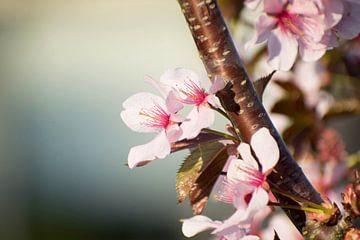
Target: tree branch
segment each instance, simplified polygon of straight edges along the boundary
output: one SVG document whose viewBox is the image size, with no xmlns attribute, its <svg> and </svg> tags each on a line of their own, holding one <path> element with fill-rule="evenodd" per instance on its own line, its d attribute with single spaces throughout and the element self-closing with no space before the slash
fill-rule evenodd
<svg viewBox="0 0 360 240">
<path fill-rule="evenodd" d="M 301 169 L 291 155 L 281 137 L 274 127 L 268 115 L 260 101 L 255 91 L 252 83 L 238 54 L 220 11 L 216 0 L 177 0 L 180 4 L 182 11 L 188 24 L 202 60 L 211 80 L 216 75 L 221 76 L 226 83 L 225 89 L 219 92 L 218 96 L 224 108 L 230 117 L 237 133 L 245 142 L 249 142 L 253 133 L 262 127 L 269 128 L 280 149 L 280 159 L 274 171 L 269 177 L 271 181 L 277 185 L 280 189 L 299 196 L 315 203 L 320 204 L 322 200 L 319 194 L 312 186 L 303 173 Z M 288 212 L 294 223 L 303 222 L 296 227 L 302 228 L 304 219 L 301 212 L 292 211 Z M 281 198 L 282 203 L 291 203 L 289 199 Z"/>
</svg>

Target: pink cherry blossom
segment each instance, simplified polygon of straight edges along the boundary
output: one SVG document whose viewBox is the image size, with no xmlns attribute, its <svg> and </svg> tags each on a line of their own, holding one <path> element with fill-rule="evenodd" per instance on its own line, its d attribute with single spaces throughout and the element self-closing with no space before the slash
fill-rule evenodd
<svg viewBox="0 0 360 240">
<path fill-rule="evenodd" d="M 286 71 L 290 69 L 295 62 L 298 51 L 301 57 L 304 61 L 314 61 L 319 59 L 325 52 L 328 46 L 322 41 L 328 27 L 326 24 L 325 17 L 319 10 L 313 1 L 309 0 L 265 0 L 264 5 L 265 15 L 260 16 L 256 24 L 257 35 L 254 43 L 259 43 L 267 41 L 269 53 L 269 63 L 273 68 Z"/>
<path fill-rule="evenodd" d="M 194 106 L 188 115 L 187 120 L 182 123 L 181 126 L 183 133 L 180 139 L 190 139 L 196 137 L 200 133 L 201 129 L 209 127 L 213 124 L 215 117 L 214 111 L 210 107 L 209 103 L 213 106 L 216 105 L 215 98 L 215 93 L 224 88 L 224 82 L 220 77 L 215 77 L 214 81 L 209 91 L 205 91 L 200 85 L 200 80 L 196 73 L 190 70 L 181 68 L 174 69 L 170 69 L 163 74 L 160 79 L 160 83 L 163 86 L 170 86 L 170 88 L 166 87 L 162 87 L 165 91 L 169 91 L 169 89 L 173 89 L 177 93 L 178 99 L 181 103 Z"/>
<path fill-rule="evenodd" d="M 181 130 L 179 126 L 179 123 L 182 119 L 169 105 L 172 104 L 166 104 L 164 99 L 153 94 L 142 92 L 134 95 L 128 98 L 123 104 L 125 110 L 121 112 L 121 118 L 129 128 L 137 132 L 154 132 L 158 133 L 154 139 L 147 144 L 136 146 L 131 148 L 128 157 L 128 164 L 131 169 L 139 165 L 143 165 L 148 162 L 158 158 L 163 158 L 170 153 L 170 144 L 178 139 L 181 134 Z M 175 100 L 169 99 L 166 103 L 170 103 Z"/>
<path fill-rule="evenodd" d="M 257 236 L 252 235 L 248 235 L 250 225 L 249 222 L 245 222 L 236 226 L 231 227 L 215 233 L 220 225 L 224 224 L 220 221 L 214 221 L 207 217 L 202 215 L 198 215 L 191 218 L 183 220 L 182 230 L 183 234 L 187 237 L 192 237 L 199 233 L 208 230 L 213 229 L 215 230 L 211 233 L 216 235 L 219 240 L 260 240 Z"/>
<path fill-rule="evenodd" d="M 251 137 L 250 145 L 242 142 L 238 147 L 238 151 L 243 159 L 233 159 L 230 163 L 224 184 L 224 188 L 218 198 L 221 201 L 233 204 L 238 210 L 227 220 L 222 225 L 217 228 L 217 232 L 238 224 L 243 221 L 247 220 L 254 215 L 260 210 L 266 207 L 269 199 L 267 191 L 263 188 L 266 182 L 266 178 L 278 161 L 279 159 L 279 150 L 277 144 L 267 128 L 261 128 Z M 249 204 L 246 203 L 245 197 L 252 193 Z M 259 164 L 252 155 L 251 150 L 253 150 L 259 162 Z"/>
<path fill-rule="evenodd" d="M 356 0 L 343 0 L 342 3 L 343 3 L 344 11 L 343 16 L 341 20 L 332 30 L 332 31 L 337 38 L 344 39 L 352 39 L 356 37 L 360 32 L 360 1 Z"/>
</svg>

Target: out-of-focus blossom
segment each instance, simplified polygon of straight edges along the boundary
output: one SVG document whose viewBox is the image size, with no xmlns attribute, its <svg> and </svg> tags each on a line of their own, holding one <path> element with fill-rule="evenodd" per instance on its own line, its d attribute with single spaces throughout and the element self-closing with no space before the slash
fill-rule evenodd
<svg viewBox="0 0 360 240">
<path fill-rule="evenodd" d="M 220 226 L 222 225 L 222 221 L 214 221 L 207 217 L 202 215 L 198 215 L 191 218 L 183 220 L 182 230 L 183 234 L 187 237 L 192 237 L 201 232 L 208 230 L 213 229 L 212 234 L 215 234 L 219 240 L 260 240 L 257 236 L 252 235 L 248 235 L 249 231 L 250 223 L 247 221 L 242 223 L 238 225 L 227 228 L 220 231 L 217 231 Z"/>
<path fill-rule="evenodd" d="M 325 22 L 328 27 L 330 28 L 336 26 L 342 18 L 344 13 L 344 9 L 343 0 L 313 0 L 316 4 L 320 10 L 320 12 L 324 14 L 325 18 Z"/>
<path fill-rule="evenodd" d="M 255 9 L 260 3 L 261 2 L 263 1 L 261 0 L 245 0 L 245 2 L 244 2 L 246 6 L 247 7 L 251 9 Z"/>
<path fill-rule="evenodd" d="M 352 39 L 356 37 L 360 32 L 360 1 L 356 0 L 343 0 L 342 2 L 344 9 L 343 16 L 339 23 L 332 29 L 332 33 L 338 38 L 343 39 Z"/>
<path fill-rule="evenodd" d="M 216 106 L 215 93 L 224 88 L 224 81 L 219 77 L 215 77 L 214 81 L 208 92 L 206 91 L 200 86 L 200 80 L 196 73 L 190 70 L 182 68 L 174 68 L 166 71 L 160 78 L 160 88 L 167 89 L 164 91 L 171 92 L 171 89 L 175 91 L 179 102 L 189 105 L 193 105 L 194 107 L 188 115 L 186 120 L 180 125 L 183 133 L 180 139 L 190 139 L 195 137 L 200 133 L 201 129 L 206 128 L 212 125 L 216 115 L 209 105 Z"/>
<path fill-rule="evenodd" d="M 178 124 L 182 121 L 182 117 L 176 114 L 178 109 L 171 107 L 172 103 L 176 99 L 168 99 L 166 104 L 164 99 L 153 94 L 142 92 L 134 95 L 128 98 L 123 104 L 124 109 L 121 113 L 121 118 L 129 128 L 137 132 L 154 132 L 158 133 L 154 139 L 147 144 L 136 146 L 131 148 L 128 157 L 128 167 L 133 168 L 139 165 L 143 165 L 149 161 L 167 156 L 170 152 L 170 144 L 178 140 L 182 132 Z"/>
<path fill-rule="evenodd" d="M 301 89 L 304 96 L 304 100 L 307 107 L 311 109 L 314 108 L 319 116 L 322 117 L 328 110 L 334 101 L 333 97 L 325 91 L 321 89 L 327 77 L 325 69 L 320 62 L 298 62 L 295 67 L 294 83 Z"/>
<path fill-rule="evenodd" d="M 273 68 L 286 71 L 290 69 L 294 63 L 299 49 L 300 57 L 305 61 L 314 61 L 319 59 L 325 52 L 328 46 L 322 41 L 328 26 L 326 25 L 325 16 L 319 10 L 313 1 L 309 0 L 268 0 L 264 2 L 264 9 L 266 13 L 259 18 L 256 25 L 256 29 L 257 33 L 255 43 L 260 43 L 267 41 L 269 53 L 269 63 Z"/>
</svg>

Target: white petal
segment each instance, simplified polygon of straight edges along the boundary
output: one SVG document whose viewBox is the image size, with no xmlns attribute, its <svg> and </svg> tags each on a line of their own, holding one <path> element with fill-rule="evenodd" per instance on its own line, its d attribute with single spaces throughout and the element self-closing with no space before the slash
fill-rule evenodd
<svg viewBox="0 0 360 240">
<path fill-rule="evenodd" d="M 166 98 L 168 94 L 171 89 L 168 85 L 165 84 L 158 81 L 157 81 L 151 77 L 146 75 L 144 78 L 144 80 L 147 84 L 148 83 L 156 88 L 162 96 L 164 98 Z"/>
<path fill-rule="evenodd" d="M 201 105 L 198 107 L 194 107 L 187 117 L 188 121 L 184 121 L 180 126 L 183 132 L 183 134 L 180 139 L 190 139 L 194 138 L 200 133 L 201 129 L 209 127 L 212 125 L 215 119 L 215 115 L 213 110 L 208 107 Z"/>
<path fill-rule="evenodd" d="M 254 189 L 255 187 L 250 184 L 245 184 L 254 177 L 249 174 L 249 172 L 243 170 L 253 169 L 257 170 L 258 168 L 254 168 L 254 167 L 243 160 L 236 159 L 231 161 L 228 167 L 227 174 L 227 178 L 229 182 L 233 182 L 234 183 L 240 182 L 239 184 L 234 184 L 234 186 L 238 186 L 242 183 L 237 195 L 234 200 L 234 204 L 236 208 L 241 208 L 242 205 L 243 207 L 243 202 L 241 198 L 243 198 L 246 194 L 251 193 Z"/>
<path fill-rule="evenodd" d="M 121 112 L 121 117 L 124 122 L 128 127 L 134 131 L 139 132 L 154 132 L 159 131 L 147 125 L 143 123 L 148 120 L 148 117 L 138 114 L 145 109 L 150 110 L 156 105 L 160 106 L 162 108 L 166 111 L 168 110 L 165 105 L 165 101 L 160 97 L 150 93 L 141 92 L 131 96 L 123 103 L 123 107 L 125 110 Z"/>
<path fill-rule="evenodd" d="M 269 199 L 268 193 L 261 187 L 259 187 L 254 191 L 245 214 L 244 213 L 244 218 L 252 218 L 256 213 L 260 211 L 265 207 L 267 206 Z"/>
<path fill-rule="evenodd" d="M 167 109 L 168 109 L 170 113 L 176 113 L 182 109 L 183 107 L 183 105 L 180 100 L 180 96 L 174 90 L 170 90 L 172 91 L 169 91 L 167 96 L 166 99 L 166 103 Z"/>
<path fill-rule="evenodd" d="M 261 128 L 252 136 L 251 141 L 251 146 L 255 153 L 258 158 L 258 159 L 262 166 L 262 172 L 265 173 L 269 170 L 271 169 L 275 166 L 279 159 L 279 148 L 275 140 L 272 136 L 267 128 Z"/>
<path fill-rule="evenodd" d="M 257 36 L 255 42 L 255 44 L 261 43 L 267 40 L 270 36 L 271 30 L 273 29 L 277 22 L 277 19 L 273 17 L 265 15 L 261 15 L 263 16 L 260 16 L 256 23 L 256 32 Z"/>
<path fill-rule="evenodd" d="M 286 71 L 290 70 L 296 59 L 298 48 L 298 43 L 296 39 L 292 34 L 286 32 L 282 32 L 280 29 L 276 29 L 271 32 L 268 42 L 269 58 L 268 63 L 274 68 L 279 70 Z"/>
<path fill-rule="evenodd" d="M 246 164 L 251 166 L 254 169 L 258 170 L 259 168 L 257 161 L 256 161 L 252 155 L 250 145 L 242 142 L 243 143 L 240 143 L 237 149 L 241 156 L 241 157 Z"/>
<path fill-rule="evenodd" d="M 284 213 L 280 214 L 277 214 L 270 219 L 269 223 L 269 227 L 274 229 L 277 233 L 280 239 L 284 240 L 291 239 L 303 239 L 303 238 L 297 229 L 294 225 Z"/>
<path fill-rule="evenodd" d="M 282 12 L 284 10 L 285 6 L 288 2 L 288 0 L 274 0 L 268 1 L 270 0 L 265 0 L 264 3 L 264 9 L 266 13 L 274 14 L 278 14 Z"/>
<path fill-rule="evenodd" d="M 246 226 L 246 228 L 249 224 L 249 223 L 246 218 L 245 213 L 246 213 L 245 209 L 237 209 L 234 214 L 227 219 L 211 233 L 219 235 L 219 233 L 225 232 L 229 229 L 231 229 L 236 226 L 240 224 L 245 224 Z"/>
<path fill-rule="evenodd" d="M 205 216 L 201 215 L 198 215 L 191 218 L 183 220 L 182 230 L 183 234 L 187 237 L 192 237 L 201 232 L 205 231 L 209 229 L 216 228 L 220 223 L 216 221 L 213 221 L 209 218 Z"/>
<path fill-rule="evenodd" d="M 169 153 L 170 155 L 170 144 L 167 137 L 165 130 L 162 130 L 153 140 L 146 144 L 137 146 L 131 148 L 128 157 L 128 164 L 131 169 L 139 165 L 143 165 L 155 159 L 159 159 L 165 158 Z"/>
<path fill-rule="evenodd" d="M 170 69 L 164 72 L 164 73 L 160 78 L 160 82 L 172 87 L 176 89 L 185 89 L 185 81 L 189 81 L 189 80 L 198 85 L 200 84 L 200 80 L 197 74 L 193 71 L 188 69 L 180 68 L 176 68 L 174 69 Z"/>
<path fill-rule="evenodd" d="M 216 75 L 212 84 L 209 90 L 210 95 L 211 94 L 214 94 L 221 90 L 225 87 L 225 83 L 222 77 L 221 77 L 217 75 Z"/>
</svg>

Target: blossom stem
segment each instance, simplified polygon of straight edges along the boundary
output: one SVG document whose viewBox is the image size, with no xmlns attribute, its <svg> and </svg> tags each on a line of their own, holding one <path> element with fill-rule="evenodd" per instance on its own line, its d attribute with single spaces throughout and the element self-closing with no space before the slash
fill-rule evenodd
<svg viewBox="0 0 360 240">
<path fill-rule="evenodd" d="M 223 137 L 229 140 L 235 141 L 239 141 L 240 140 L 235 137 L 231 135 L 212 129 L 206 128 L 202 130 L 205 132 L 212 133 Z"/>
<path fill-rule="evenodd" d="M 280 189 L 275 185 L 269 181 L 268 182 L 271 186 L 271 191 L 282 195 L 292 199 L 297 202 L 304 204 L 305 204 L 312 207 L 313 208 L 321 210 L 322 212 L 326 212 L 327 210 L 326 208 L 321 205 L 314 203 L 303 198 L 299 196 L 295 195 L 292 194 L 287 192 Z"/>
<path fill-rule="evenodd" d="M 273 202 L 269 202 L 268 205 L 271 206 L 277 206 L 283 208 L 289 209 L 300 210 L 308 212 L 319 213 L 323 213 L 325 212 L 321 209 L 306 207 L 290 205 L 284 205 L 280 203 Z"/>
<path fill-rule="evenodd" d="M 232 121 L 227 114 L 227 113 L 220 108 L 218 108 L 210 104 L 209 103 L 210 108 L 218 112 L 219 113 L 231 122 Z"/>
</svg>

